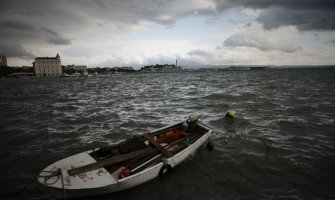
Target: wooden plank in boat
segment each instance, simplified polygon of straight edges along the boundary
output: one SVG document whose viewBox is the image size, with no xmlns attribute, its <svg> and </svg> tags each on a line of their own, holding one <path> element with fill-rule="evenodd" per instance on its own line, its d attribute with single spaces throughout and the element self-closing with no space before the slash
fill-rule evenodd
<svg viewBox="0 0 335 200">
<path fill-rule="evenodd" d="M 128 153 L 124 154 L 117 155 L 100 161 L 86 165 L 75 168 L 68 170 L 68 174 L 72 176 L 75 175 L 76 175 L 90 171 L 108 166 L 124 161 L 141 156 L 145 154 L 150 153 L 157 150 L 150 148 L 146 148 L 144 149 L 143 149 Z"/>
<path fill-rule="evenodd" d="M 152 145 L 166 156 L 168 157 L 168 158 L 173 156 L 173 154 L 169 151 L 163 147 L 158 143 L 155 141 L 153 137 L 152 137 L 147 133 L 143 134 L 143 135 Z"/>
</svg>

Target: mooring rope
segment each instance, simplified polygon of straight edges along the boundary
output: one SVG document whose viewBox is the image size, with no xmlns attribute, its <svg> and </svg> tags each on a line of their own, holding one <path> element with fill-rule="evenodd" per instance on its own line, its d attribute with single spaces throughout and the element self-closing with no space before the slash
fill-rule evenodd
<svg viewBox="0 0 335 200">
<path fill-rule="evenodd" d="M 61 174 L 61 173 L 60 169 L 57 169 L 57 171 L 47 171 L 45 170 L 40 173 L 52 173 L 48 175 L 38 175 L 38 178 L 44 178 L 43 184 L 49 186 L 47 185 L 52 185 L 56 183 L 57 181 L 58 183 L 59 178 Z M 57 178 L 54 182 L 48 183 L 46 182 L 51 178 L 53 177 L 57 177 Z"/>
<path fill-rule="evenodd" d="M 67 199 L 66 196 L 66 192 L 64 184 L 64 179 L 63 174 L 60 168 L 57 170 L 60 172 L 62 187 L 64 195 L 64 199 L 66 200 Z"/>
<path fill-rule="evenodd" d="M 61 168 L 58 168 L 57 171 L 43 171 L 41 172 L 53 173 L 49 175 L 41 175 L 37 177 L 44 177 L 44 185 L 52 185 L 59 181 L 59 177 L 61 180 L 62 188 L 64 196 L 64 198 L 65 200 L 67 199 L 65 187 L 64 182 L 64 178 Z M 54 177 L 57 176 L 57 178 L 54 182 L 50 183 L 47 183 L 47 181 L 52 177 Z"/>
</svg>

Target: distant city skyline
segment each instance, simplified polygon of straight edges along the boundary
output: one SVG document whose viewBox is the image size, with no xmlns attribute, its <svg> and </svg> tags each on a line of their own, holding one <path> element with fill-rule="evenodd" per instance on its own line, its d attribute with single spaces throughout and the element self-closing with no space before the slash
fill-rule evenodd
<svg viewBox="0 0 335 200">
<path fill-rule="evenodd" d="M 59 53 L 62 58 L 62 65 L 86 65 L 90 67 L 132 66 L 137 67 L 154 64 L 174 64 L 178 58 L 178 65 L 192 66 L 215 65 L 335 65 L 335 2 L 326 0 L 297 0 L 293 1 L 257 0 L 252 1 L 246 0 L 194 0 L 190 1 L 182 0 L 171 1 L 149 0 L 110 1 L 106 0 L 60 0 L 56 1 L 46 0 L 1 0 L 0 5 L 0 55 L 7 56 L 7 65 L 12 66 L 32 66 L 35 57 L 53 56 Z"/>
</svg>

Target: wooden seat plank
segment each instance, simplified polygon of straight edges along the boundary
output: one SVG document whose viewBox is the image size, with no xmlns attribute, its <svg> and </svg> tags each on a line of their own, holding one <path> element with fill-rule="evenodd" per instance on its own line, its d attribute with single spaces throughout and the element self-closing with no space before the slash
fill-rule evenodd
<svg viewBox="0 0 335 200">
<path fill-rule="evenodd" d="M 72 175 L 76 175 L 90 171 L 108 166 L 124 161 L 141 156 L 152 152 L 157 151 L 157 150 L 150 148 L 147 148 L 139 150 L 124 154 L 117 155 L 100 161 L 86 165 L 78 167 L 68 170 L 68 174 L 74 176 Z"/>
<path fill-rule="evenodd" d="M 149 142 L 151 144 L 157 149 L 161 152 L 167 157 L 168 157 L 168 158 L 173 156 L 173 154 L 158 143 L 155 141 L 153 137 L 151 137 L 148 133 L 144 133 L 146 134 L 143 134 L 144 138 L 146 138 Z"/>
</svg>

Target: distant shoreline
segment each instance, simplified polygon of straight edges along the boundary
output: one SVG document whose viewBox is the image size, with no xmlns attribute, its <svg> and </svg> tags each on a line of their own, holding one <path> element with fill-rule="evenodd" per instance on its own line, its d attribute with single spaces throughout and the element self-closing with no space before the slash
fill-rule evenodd
<svg viewBox="0 0 335 200">
<path fill-rule="evenodd" d="M 87 77 L 106 76 L 104 77 L 111 76 L 121 75 L 136 74 L 161 74 L 178 73 L 197 72 L 201 72 L 208 71 L 206 72 L 225 71 L 227 72 L 232 71 L 252 71 L 275 70 L 283 70 L 306 69 L 335 69 L 335 65 L 307 65 L 309 66 L 303 65 L 295 65 L 275 66 L 271 66 L 239 65 L 234 66 L 209 66 L 197 68 L 184 68 L 176 70 L 153 70 L 143 71 L 139 70 L 127 71 L 120 71 L 115 73 L 114 71 L 101 71 L 95 74 L 91 73 Z M 11 73 L 9 74 L 0 74 L 0 79 L 6 79 L 27 78 L 37 78 L 31 73 Z M 84 76 L 58 76 L 64 78 L 72 78 L 76 77 L 87 78 Z M 95 68 L 88 68 L 89 72 Z"/>
</svg>

